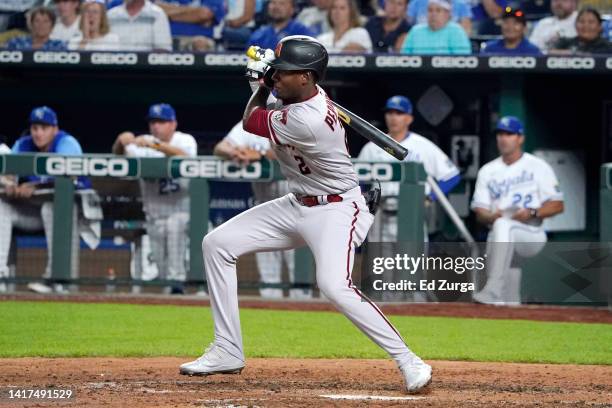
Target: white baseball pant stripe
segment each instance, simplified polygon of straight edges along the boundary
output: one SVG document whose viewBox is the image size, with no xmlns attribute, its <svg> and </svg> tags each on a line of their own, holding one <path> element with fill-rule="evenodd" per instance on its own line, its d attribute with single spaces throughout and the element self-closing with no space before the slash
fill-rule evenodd
<svg viewBox="0 0 612 408">
<path fill-rule="evenodd" d="M 491 296 L 492 300 L 501 301 L 510 301 L 509 296 L 515 298 L 514 294 L 506 290 L 512 278 L 509 274 L 513 257 L 515 252 L 525 257 L 532 257 L 541 251 L 547 240 L 546 234 L 541 227 L 524 224 L 518 221 L 505 218 L 498 218 L 493 224 L 487 240 L 487 282 L 482 291 Z"/>
<path fill-rule="evenodd" d="M 301 205 L 293 194 L 256 206 L 240 214 L 206 235 L 203 241 L 203 252 L 215 329 L 215 343 L 237 358 L 245 359 L 238 310 L 236 261 L 239 256 L 252 252 L 290 249 L 308 245 L 314 255 L 316 266 L 316 279 L 320 290 L 340 311 L 371 339 L 393 357 L 400 366 L 411 359 L 412 354 L 399 334 L 375 305 L 363 299 L 360 293 L 352 284 L 351 273 L 353 267 L 355 248 L 362 243 L 372 222 L 373 217 L 369 212 L 358 186 L 343 195 L 343 201 L 322 206 L 308 207 Z"/>
</svg>

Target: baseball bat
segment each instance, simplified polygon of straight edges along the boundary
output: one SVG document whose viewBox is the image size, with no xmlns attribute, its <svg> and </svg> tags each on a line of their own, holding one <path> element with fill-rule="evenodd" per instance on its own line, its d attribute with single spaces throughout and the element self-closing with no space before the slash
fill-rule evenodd
<svg viewBox="0 0 612 408">
<path fill-rule="evenodd" d="M 343 107 L 334 101 L 331 101 L 336 109 L 339 118 L 346 124 L 355 130 L 359 134 L 372 142 L 381 148 L 390 155 L 401 161 L 407 156 L 408 150 L 400 144 L 380 130 L 354 113 Z M 250 46 L 245 54 L 250 58 L 258 61 L 265 57 L 266 50 L 255 46 Z"/>
<path fill-rule="evenodd" d="M 337 111 L 339 118 L 346 124 L 355 130 L 355 131 L 381 148 L 386 152 L 397 159 L 403 162 L 409 151 L 403 146 L 374 126 L 357 115 L 333 101 L 331 101 Z"/>
</svg>

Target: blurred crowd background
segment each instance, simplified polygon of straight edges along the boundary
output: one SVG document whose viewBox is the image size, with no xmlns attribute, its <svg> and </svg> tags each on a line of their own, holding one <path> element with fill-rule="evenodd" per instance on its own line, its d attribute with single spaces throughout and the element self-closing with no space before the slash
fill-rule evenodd
<svg viewBox="0 0 612 408">
<path fill-rule="evenodd" d="M 285 36 L 298 34 L 316 36 L 333 53 L 471 54 L 479 53 L 525 55 L 556 54 L 610 54 L 612 1 L 605 0 L 165 0 L 3 0 L 0 4 L 0 47 L 16 50 L 102 50 L 171 51 L 198 52 L 232 50 L 245 50 L 250 44 L 272 49 Z"/>
</svg>

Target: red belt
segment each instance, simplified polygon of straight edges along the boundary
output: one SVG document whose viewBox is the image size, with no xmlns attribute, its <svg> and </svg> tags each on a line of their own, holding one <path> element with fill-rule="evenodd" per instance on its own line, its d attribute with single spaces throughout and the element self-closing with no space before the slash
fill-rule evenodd
<svg viewBox="0 0 612 408">
<path fill-rule="evenodd" d="M 310 196 L 296 196 L 297 200 L 303 205 L 309 207 L 329 204 L 327 203 L 340 202 L 344 200 L 340 195 L 336 194 L 330 194 L 332 195 Z"/>
</svg>

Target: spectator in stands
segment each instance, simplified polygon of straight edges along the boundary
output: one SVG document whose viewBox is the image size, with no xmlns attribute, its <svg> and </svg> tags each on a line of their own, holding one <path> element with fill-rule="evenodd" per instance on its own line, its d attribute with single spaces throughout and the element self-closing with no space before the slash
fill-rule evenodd
<svg viewBox="0 0 612 408">
<path fill-rule="evenodd" d="M 106 7 L 103 0 L 86 0 L 81 9 L 80 31 L 77 36 L 69 41 L 68 48 L 72 50 L 103 51 L 119 50 L 119 38 L 117 34 L 111 33 L 106 12 Z"/>
<path fill-rule="evenodd" d="M 483 35 L 498 35 L 500 32 L 500 28 L 496 21 L 503 16 L 505 9 L 509 6 L 510 0 L 471 0 L 472 7 L 471 10 L 472 14 L 473 32 Z"/>
<path fill-rule="evenodd" d="M 53 39 L 63 41 L 67 43 L 74 37 L 79 34 L 80 17 L 78 12 L 80 4 L 80 0 L 55 0 L 54 2 L 56 6 L 57 20 L 50 37 Z"/>
<path fill-rule="evenodd" d="M 3 178 L 5 193 L 0 200 L 0 228 L 2 235 L 0 242 L 0 276 L 6 276 L 8 269 L 8 256 L 14 227 L 30 231 L 44 230 L 47 242 L 52 243 L 52 233 L 54 208 L 53 197 L 49 195 L 37 197 L 37 191 L 53 188 L 53 178 L 46 176 L 11 177 Z M 82 155 L 82 149 L 78 141 L 72 136 L 59 128 L 57 115 L 51 108 L 43 106 L 35 108 L 31 113 L 29 120 L 30 124 L 29 133 L 16 141 L 12 148 L 12 154 L 35 153 L 70 155 Z M 79 247 L 79 240 L 77 216 L 77 208 L 75 205 L 73 214 L 72 227 L 72 266 L 71 277 L 76 278 L 78 273 Z M 43 278 L 47 279 L 51 277 L 52 254 L 50 245 L 48 245 L 48 256 L 46 268 Z M 28 286 L 33 290 L 47 293 L 53 291 L 49 286 L 37 283 L 32 283 Z M 86 188 L 90 187 L 88 179 L 79 178 L 77 188 Z"/>
<path fill-rule="evenodd" d="M 223 48 L 227 50 L 242 50 L 245 48 L 249 38 L 255 25 L 255 20 L 256 0 L 227 0 L 227 13 L 222 24 L 221 33 Z"/>
<path fill-rule="evenodd" d="M 332 6 L 328 15 L 328 20 L 332 30 L 317 37 L 320 42 L 324 45 L 328 52 L 333 53 L 364 52 L 372 52 L 372 42 L 369 34 L 367 30 L 361 26 L 361 18 L 355 0 L 333 0 Z"/>
<path fill-rule="evenodd" d="M 372 41 L 374 51 L 383 53 L 393 51 L 397 51 L 402 46 L 398 42 L 398 38 L 409 31 L 410 27 L 406 17 L 407 4 L 407 0 L 386 0 L 384 6 L 384 16 L 374 16 L 369 18 L 366 27 Z"/>
<path fill-rule="evenodd" d="M 561 38 L 554 44 L 550 50 L 550 54 L 612 54 L 612 43 L 602 36 L 603 30 L 602 25 L 603 21 L 599 12 L 595 9 L 591 7 L 584 7 L 578 14 L 576 21 L 576 26 L 577 36 L 572 38 Z"/>
<path fill-rule="evenodd" d="M 332 0 L 312 0 L 312 6 L 304 8 L 298 15 L 296 18 L 297 21 L 303 24 L 307 27 L 317 36 L 323 33 L 329 32 L 331 29 L 328 19 L 328 13 L 332 5 Z"/>
<path fill-rule="evenodd" d="M 541 50 L 545 52 L 561 38 L 571 38 L 576 36 L 575 22 L 577 15 L 577 0 L 551 0 L 551 9 L 553 16 L 545 18 L 539 21 L 534 28 L 529 39 L 533 43 Z"/>
<path fill-rule="evenodd" d="M 603 37 L 609 40 L 610 41 L 612 41 L 612 20 L 605 20 L 603 26 Z"/>
<path fill-rule="evenodd" d="M 502 21 L 502 34 L 503 38 L 498 40 L 493 40 L 486 43 L 485 47 L 482 51 L 483 54 L 529 55 L 542 55 L 540 49 L 525 38 L 526 28 L 526 20 L 524 12 L 518 9 L 512 9 L 508 7 L 505 11 Z"/>
<path fill-rule="evenodd" d="M 221 22 L 225 15 L 224 0 L 158 0 L 154 3 L 162 8 L 167 15 L 170 22 L 171 33 L 173 37 L 178 40 L 178 46 L 179 50 L 188 51 L 206 51 L 214 48 L 213 31 L 213 27 Z"/>
<path fill-rule="evenodd" d="M 381 6 L 377 0 L 356 0 L 356 4 L 357 4 L 360 15 L 369 17 L 376 15 L 382 15 L 383 11 Z"/>
<path fill-rule="evenodd" d="M 142 51 L 168 51 L 172 50 L 172 41 L 170 33 L 170 27 L 168 19 L 164 11 L 158 6 L 147 0 L 125 0 L 123 4 L 113 8 L 108 13 L 108 18 L 112 33 L 119 35 L 121 48 L 125 50 Z"/>
<path fill-rule="evenodd" d="M 299 22 L 293 19 L 293 15 L 295 11 L 294 6 L 294 0 L 269 0 L 268 7 L 268 16 L 270 24 L 261 27 L 252 34 L 248 41 L 248 45 L 257 45 L 263 48 L 274 49 L 279 41 L 286 36 L 295 35 L 304 35 L 313 36 L 311 30 Z"/>
<path fill-rule="evenodd" d="M 151 251 L 161 277 L 173 282 L 165 289 L 168 294 L 184 294 L 183 283 L 187 277 L 185 264 L 187 247 L 190 200 L 188 179 L 181 179 L 140 179 L 140 183 L 143 200 L 143 207 L 146 217 L 146 228 L 151 244 Z M 149 123 L 149 134 L 136 136 L 131 132 L 122 132 L 117 138 L 112 149 L 113 153 L 135 157 L 165 157 L 188 156 L 193 157 L 197 155 L 197 143 L 192 135 L 177 131 L 176 111 L 169 104 L 161 103 L 150 106 L 147 118 Z"/>
<path fill-rule="evenodd" d="M 66 50 L 66 44 L 62 41 L 50 39 L 50 35 L 54 26 L 56 17 L 51 9 L 44 7 L 38 7 L 31 10 L 28 16 L 28 24 L 31 31 L 31 35 L 18 37 L 11 39 L 7 44 L 7 48 L 13 50 Z"/>
<path fill-rule="evenodd" d="M 450 0 L 429 0 L 427 24 L 419 24 L 413 27 L 407 36 L 401 37 L 398 41 L 402 44 L 400 52 L 407 54 L 471 54 L 471 44 L 464 29 L 457 23 L 451 21 L 451 7 Z"/>
<path fill-rule="evenodd" d="M 451 12 L 452 21 L 460 24 L 465 30 L 468 35 L 471 33 L 472 27 L 472 13 L 469 5 L 466 0 L 449 0 L 452 9 Z M 409 24 L 425 24 L 428 20 L 428 14 L 429 0 L 410 0 L 407 13 Z"/>
</svg>

